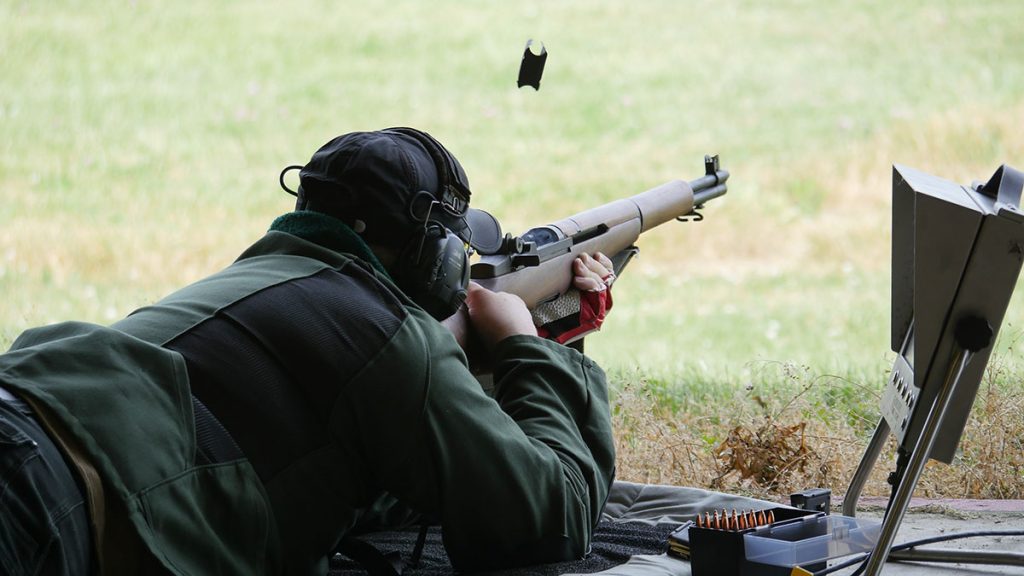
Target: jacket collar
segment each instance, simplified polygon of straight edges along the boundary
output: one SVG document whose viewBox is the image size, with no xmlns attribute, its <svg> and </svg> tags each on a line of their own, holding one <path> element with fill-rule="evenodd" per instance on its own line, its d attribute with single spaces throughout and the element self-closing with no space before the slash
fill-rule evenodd
<svg viewBox="0 0 1024 576">
<path fill-rule="evenodd" d="M 277 231 L 290 234 L 334 251 L 352 255 L 368 263 L 378 271 L 390 277 L 385 268 L 363 239 L 341 220 L 320 212 L 302 210 L 284 214 L 275 219 L 270 226 L 270 231 Z"/>
</svg>

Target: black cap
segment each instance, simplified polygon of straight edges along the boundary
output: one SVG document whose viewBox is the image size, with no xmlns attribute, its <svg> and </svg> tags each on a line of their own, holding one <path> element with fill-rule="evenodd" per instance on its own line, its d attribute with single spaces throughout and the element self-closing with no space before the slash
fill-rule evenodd
<svg viewBox="0 0 1024 576">
<path fill-rule="evenodd" d="M 456 159 L 439 143 L 427 133 L 410 128 L 389 128 L 381 131 L 348 133 L 334 138 L 319 149 L 300 171 L 300 186 L 297 192 L 296 210 L 312 210 L 329 214 L 349 224 L 370 243 L 400 247 L 426 219 L 439 222 L 483 254 L 492 254 L 498 251 L 502 242 L 500 225 L 490 213 L 468 207 L 470 191 L 465 173 Z"/>
</svg>

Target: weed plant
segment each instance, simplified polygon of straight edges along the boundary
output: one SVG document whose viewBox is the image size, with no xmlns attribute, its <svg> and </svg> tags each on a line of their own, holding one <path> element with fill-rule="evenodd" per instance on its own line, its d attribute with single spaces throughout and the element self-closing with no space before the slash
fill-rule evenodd
<svg viewBox="0 0 1024 576">
<path fill-rule="evenodd" d="M 641 374 L 619 375 L 622 387 L 616 391 L 613 407 L 620 476 L 631 481 L 702 486 L 769 499 L 781 499 L 795 491 L 822 486 L 844 494 L 879 418 L 880 388 L 864 386 L 846 378 L 815 373 L 810 367 L 786 363 L 767 363 L 758 370 L 758 384 L 748 383 L 741 393 L 730 398 L 719 394 L 708 397 L 706 387 L 666 386 Z M 1024 392 L 1018 379 L 1010 376 L 1003 360 L 996 357 L 987 370 L 955 458 L 950 465 L 930 460 L 914 494 L 922 497 L 1024 499 Z M 895 441 L 890 437 L 862 493 L 868 496 L 887 496 L 890 489 L 885 479 L 895 462 Z"/>
</svg>

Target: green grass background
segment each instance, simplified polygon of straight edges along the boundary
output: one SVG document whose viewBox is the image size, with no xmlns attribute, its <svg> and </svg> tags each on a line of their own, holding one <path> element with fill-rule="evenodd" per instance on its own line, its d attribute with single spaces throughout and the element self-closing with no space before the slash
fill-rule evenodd
<svg viewBox="0 0 1024 576">
<path fill-rule="evenodd" d="M 892 359 L 888 338 L 891 165 L 906 164 L 960 183 L 987 178 L 1002 162 L 1024 167 L 1023 3 L 1015 1 L 569 1 L 205 2 L 0 0 L 0 344 L 5 348 L 24 328 L 69 319 L 106 323 L 226 265 L 292 203 L 276 184 L 282 166 L 305 162 L 322 143 L 342 132 L 408 124 L 432 132 L 460 158 L 474 186 L 474 205 L 488 209 L 513 233 L 668 181 L 698 177 L 704 153 L 718 153 L 731 175 L 729 195 L 708 205 L 703 223 L 664 226 L 640 239 L 641 254 L 615 287 L 615 308 L 601 334 L 588 338 L 588 351 L 620 381 L 644 378 L 678 404 L 713 412 L 713 398 L 778 391 L 788 378 L 772 367 L 792 363 L 831 375 L 830 394 L 857 404 L 880 388 Z M 519 59 L 528 38 L 543 42 L 550 54 L 540 91 L 515 88 Z M 1001 357 L 1017 371 L 1011 345 L 1024 313 L 1016 299 L 1004 325 Z"/>
</svg>

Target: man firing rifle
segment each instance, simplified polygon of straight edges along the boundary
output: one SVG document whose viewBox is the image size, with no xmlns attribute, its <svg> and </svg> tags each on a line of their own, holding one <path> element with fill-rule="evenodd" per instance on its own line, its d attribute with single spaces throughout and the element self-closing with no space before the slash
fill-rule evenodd
<svg viewBox="0 0 1024 576">
<path fill-rule="evenodd" d="M 419 515 L 439 519 L 450 559 L 459 570 L 478 570 L 576 558 L 584 555 L 611 484 L 615 462 L 604 373 L 578 351 L 539 337 L 522 299 L 469 284 L 468 246 L 486 255 L 501 247 L 500 230 L 492 216 L 469 207 L 470 189 L 462 166 L 429 134 L 407 127 L 342 135 L 323 146 L 301 170 L 296 210 L 275 220 L 268 233 L 228 267 L 108 327 L 72 322 L 28 330 L 0 360 L 0 468 L 9 505 L 0 519 L 0 564 L 6 574 L 324 574 L 334 548 L 373 517 L 384 494 Z M 470 323 L 492 359 L 495 395 L 488 397 L 468 369 L 465 354 L 441 322 L 465 303 Z M 575 270 L 583 289 L 611 272 L 591 258 Z"/>
</svg>

